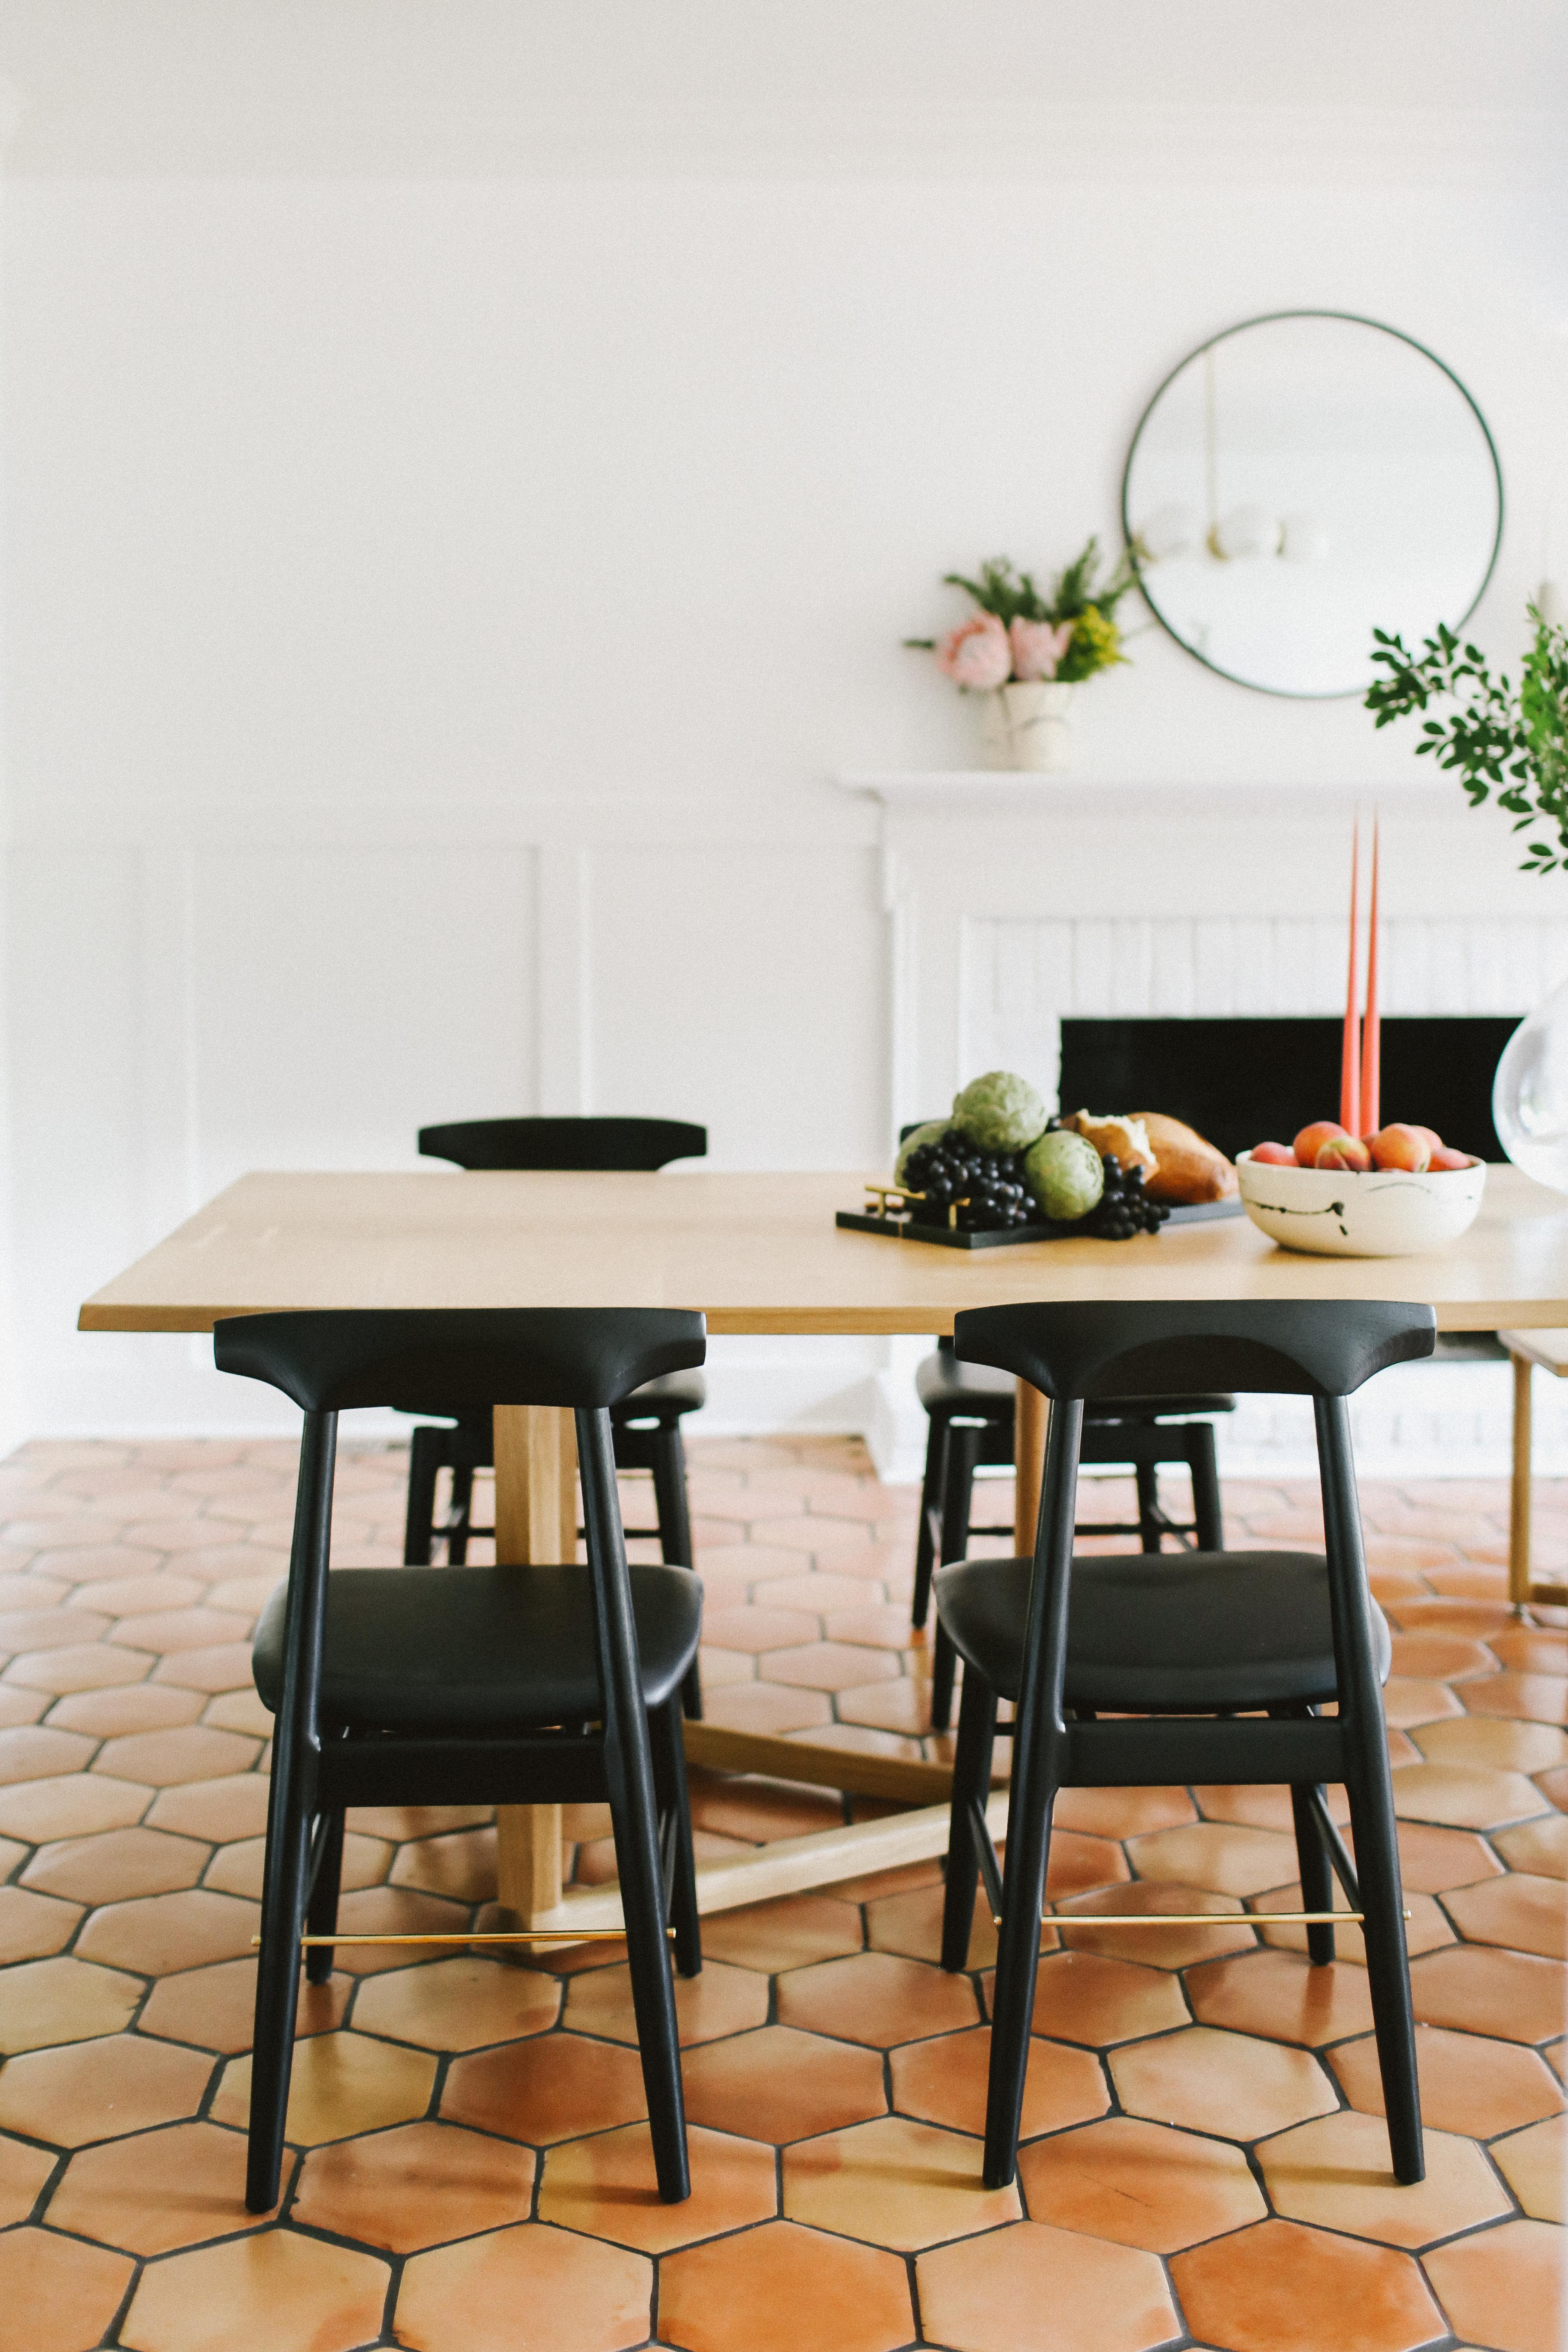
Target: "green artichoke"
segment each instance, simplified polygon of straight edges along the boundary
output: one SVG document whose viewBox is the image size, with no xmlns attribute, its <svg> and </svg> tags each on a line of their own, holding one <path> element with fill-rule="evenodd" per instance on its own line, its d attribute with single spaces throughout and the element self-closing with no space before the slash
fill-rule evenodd
<svg viewBox="0 0 1568 2352">
<path fill-rule="evenodd" d="M 1045 1130 L 1049 1114 L 1041 1097 L 1026 1080 L 1012 1073 L 1000 1071 L 984 1074 L 962 1089 L 953 1100 L 952 1122 L 968 1141 L 985 1151 L 1024 1151 Z"/>
</svg>

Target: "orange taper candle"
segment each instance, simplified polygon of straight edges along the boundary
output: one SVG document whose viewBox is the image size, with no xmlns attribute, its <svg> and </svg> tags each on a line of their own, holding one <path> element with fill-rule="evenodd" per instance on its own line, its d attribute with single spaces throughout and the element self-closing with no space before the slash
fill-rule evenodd
<svg viewBox="0 0 1568 2352">
<path fill-rule="evenodd" d="M 1347 991 L 1342 1043 L 1340 1125 L 1352 1136 L 1361 1135 L 1361 1045 L 1357 1011 L 1357 986 L 1359 818 L 1352 835 L 1352 862 L 1351 887 Z"/>
<path fill-rule="evenodd" d="M 1378 904 L 1379 827 L 1374 815 L 1368 952 L 1366 1004 L 1362 1061 L 1362 1107 L 1364 1124 L 1362 1131 L 1369 1137 L 1378 1132 L 1380 1126 L 1380 1014 L 1378 1003 L 1378 963 L 1379 916 Z"/>
</svg>

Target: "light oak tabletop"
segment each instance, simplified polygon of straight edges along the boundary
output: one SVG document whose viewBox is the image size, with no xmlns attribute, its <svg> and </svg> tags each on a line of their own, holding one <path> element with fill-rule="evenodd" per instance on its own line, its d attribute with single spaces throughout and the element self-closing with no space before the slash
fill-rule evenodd
<svg viewBox="0 0 1568 2352">
<path fill-rule="evenodd" d="M 1568 1202 L 1507 1165 L 1490 1168 L 1480 1215 L 1468 1233 L 1437 1255 L 1391 1259 L 1321 1258 L 1281 1250 L 1242 1217 L 1189 1225 L 1121 1243 L 1068 1240 L 968 1252 L 835 1228 L 835 1211 L 861 1207 L 864 1180 L 858 1173 L 254 1173 L 240 1179 L 82 1306 L 81 1329 L 204 1332 L 226 1315 L 286 1308 L 552 1306 L 676 1306 L 705 1311 L 713 1332 L 937 1334 L 950 1329 L 954 1311 L 981 1304 L 1036 1298 L 1407 1298 L 1431 1303 L 1444 1329 L 1568 1326 Z"/>
</svg>

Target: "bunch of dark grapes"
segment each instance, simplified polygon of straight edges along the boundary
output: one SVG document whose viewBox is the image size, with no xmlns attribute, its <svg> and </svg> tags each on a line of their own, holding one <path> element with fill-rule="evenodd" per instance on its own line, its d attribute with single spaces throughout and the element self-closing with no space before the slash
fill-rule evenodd
<svg viewBox="0 0 1568 2352">
<path fill-rule="evenodd" d="M 1170 1213 L 1168 1208 L 1147 1199 L 1144 1190 L 1144 1171 L 1137 1164 L 1124 1171 L 1113 1155 L 1103 1155 L 1104 1190 L 1097 1207 L 1078 1223 L 1076 1230 L 1090 1237 L 1115 1240 L 1129 1239 L 1141 1233 L 1156 1233 Z"/>
<path fill-rule="evenodd" d="M 958 1224 L 964 1230 L 997 1230 L 1029 1224 L 1039 1216 L 1022 1182 L 1022 1153 L 984 1151 L 950 1129 L 944 1135 L 915 1150 L 905 1164 L 904 1181 L 925 1197 L 910 1204 L 916 1222 L 947 1225 L 952 1203 L 964 1202 L 958 1211 Z"/>
</svg>

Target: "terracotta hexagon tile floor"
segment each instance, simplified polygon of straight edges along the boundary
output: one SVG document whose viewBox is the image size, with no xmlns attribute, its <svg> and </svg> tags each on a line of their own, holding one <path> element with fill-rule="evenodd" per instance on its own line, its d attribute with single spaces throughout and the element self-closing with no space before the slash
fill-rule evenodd
<svg viewBox="0 0 1568 2352">
<path fill-rule="evenodd" d="M 1364 1968 L 1266 1947 L 1243 1906 L 1279 1907 L 1297 1874 L 1286 1792 L 1246 1788 L 1067 1790 L 1059 1802 L 1016 2188 L 980 2184 L 994 1937 L 978 1909 L 966 1976 L 940 1971 L 941 1865 L 922 1863 L 709 1919 L 703 1977 L 678 1984 L 697 2194 L 680 2209 L 656 2198 L 623 1952 L 606 1945 L 512 1969 L 479 1956 L 344 1950 L 330 1984 L 302 1990 L 282 2206 L 273 2218 L 243 2211 L 242 2171 L 268 1726 L 244 1670 L 247 1625 L 285 1571 L 292 1449 L 241 1443 L 31 1446 L 0 1471 L 0 1601 L 18 1668 L 0 1679 L 0 2337 L 37 2352 L 350 2352 L 398 2343 L 413 2352 L 1390 2352 L 1454 2341 L 1499 2352 L 1556 2352 L 1563 2183 L 1568 1643 L 1560 1612 L 1520 1625 L 1500 1604 L 1505 1488 L 1365 1488 L 1370 1557 L 1394 1629 L 1402 1858 L 1423 1953 L 1413 1968 L 1429 2165 L 1420 2188 L 1391 2186 Z M 692 1441 L 699 1564 L 710 1573 L 708 1685 L 715 1718 L 943 1758 L 926 1732 L 931 1648 L 906 1633 L 917 1494 L 879 1487 L 847 1441 Z M 489 1925 L 495 1835 L 487 1807 L 369 1808 L 353 1816 L 342 1923 L 362 1930 Z M 695 1773 L 693 1821 L 716 1854 L 837 1825 L 847 1808 L 827 1790 Z M 398 1557 L 405 1455 L 344 1446 L 339 1530 L 368 1558 Z M 1226 1491 L 1233 1536 L 1310 1540 L 1316 1513 L 1304 1492 L 1249 1482 Z M 1205 1909 L 1212 1928 L 1074 1928 L 1071 1906 Z M 604 1807 L 568 1808 L 565 1835 L 584 1883 L 614 1872 Z M 1542 1486 L 1540 1544 L 1568 1535 L 1568 1494 Z M 1123 1516 L 1111 1481 L 1093 1511 Z"/>
</svg>

